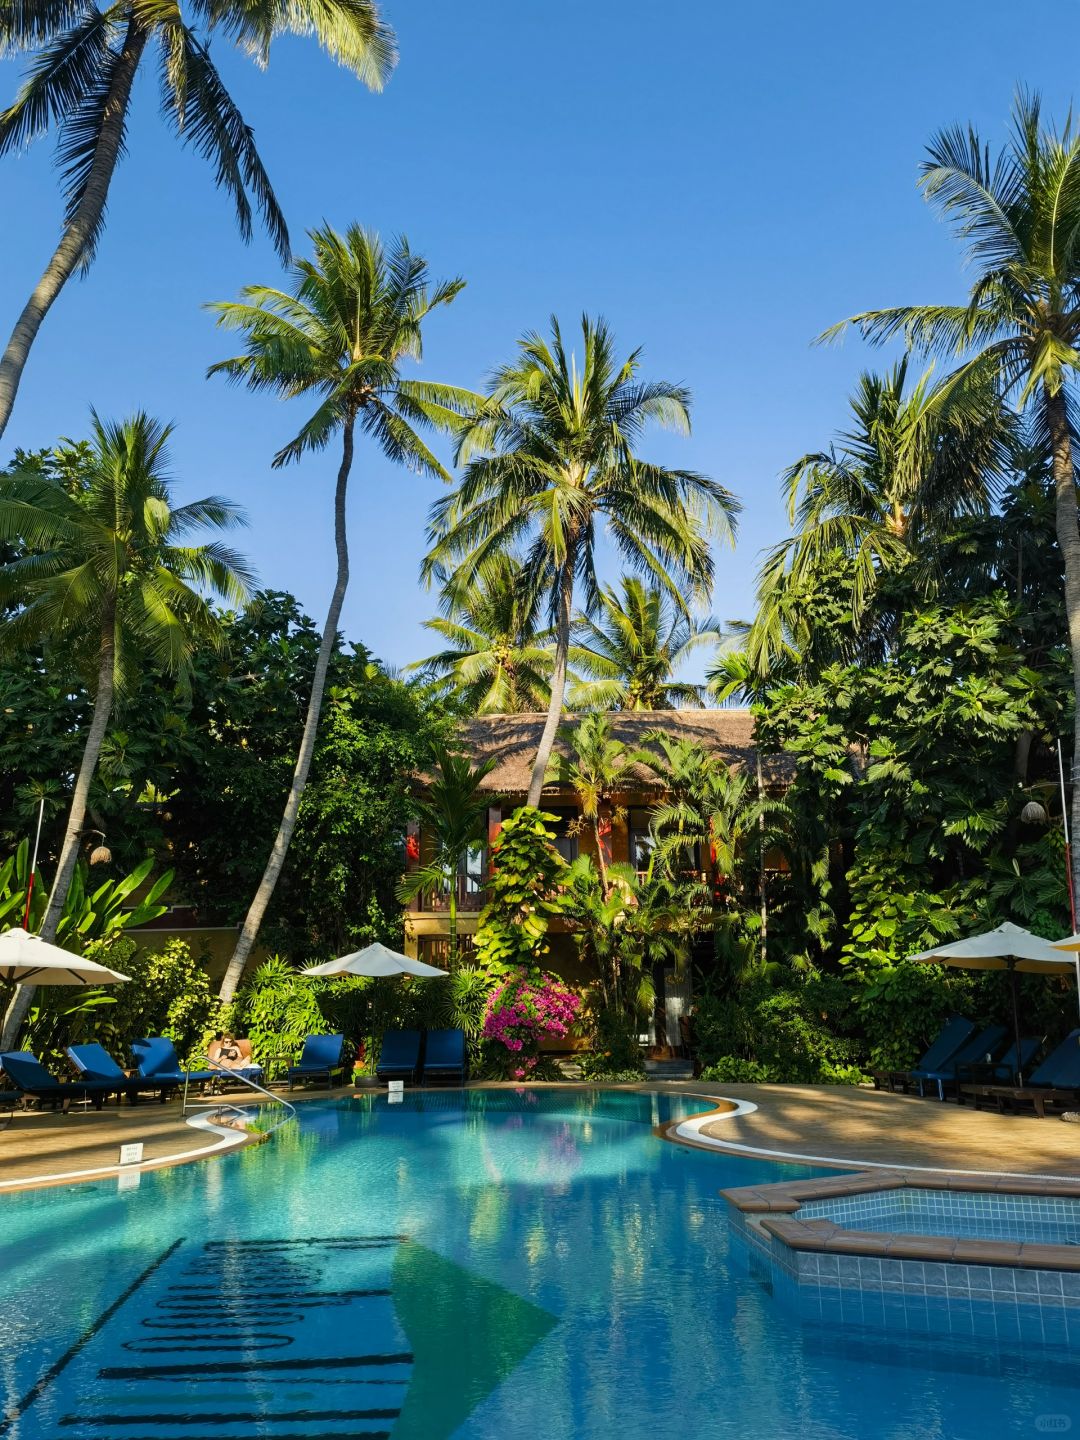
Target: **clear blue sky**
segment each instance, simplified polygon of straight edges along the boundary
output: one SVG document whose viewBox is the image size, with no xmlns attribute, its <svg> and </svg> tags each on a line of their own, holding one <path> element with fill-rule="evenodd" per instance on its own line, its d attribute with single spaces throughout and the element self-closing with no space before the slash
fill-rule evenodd
<svg viewBox="0 0 1080 1440">
<path fill-rule="evenodd" d="M 734 6 L 721 0 L 556 0 L 532 5 L 501 0 L 384 0 L 400 40 L 401 62 L 385 93 L 373 96 L 308 42 L 280 41 L 264 74 L 219 43 L 216 58 L 255 133 L 291 226 L 295 248 L 320 220 L 404 232 L 440 275 L 461 273 L 469 285 L 453 306 L 430 321 L 424 370 L 429 377 L 474 386 L 553 310 L 572 323 L 583 308 L 606 315 L 624 347 L 644 346 L 646 374 L 686 382 L 695 396 L 693 437 L 654 436 L 653 455 L 711 473 L 739 494 L 746 506 L 737 552 L 718 552 L 714 611 L 723 618 L 749 615 L 759 551 L 785 533 L 776 476 L 797 455 L 824 444 L 845 417 L 846 394 L 868 355 L 857 341 L 829 351 L 810 348 L 813 335 L 864 306 L 958 298 L 964 285 L 958 250 L 914 188 L 924 143 L 941 124 L 972 120 L 994 141 L 1003 137 L 1016 84 L 1038 88 L 1058 115 L 1072 102 L 1079 28 L 1070 7 L 1034 0 L 914 0 L 900 7 L 841 0 Z M 292 590 L 318 619 L 331 589 L 330 497 L 336 454 L 273 473 L 268 460 L 306 411 L 204 380 L 205 367 L 231 350 L 199 305 L 282 274 L 264 238 L 244 247 L 205 164 L 179 147 L 157 117 L 155 79 L 146 75 L 135 99 L 129 154 L 115 179 L 107 230 L 89 279 L 71 284 L 45 323 L 2 446 L 39 447 L 84 432 L 89 404 L 112 416 L 141 407 L 178 423 L 174 468 L 181 497 L 220 491 L 249 507 L 252 525 L 244 541 L 265 585 Z M 417 582 L 426 513 L 438 485 L 395 469 L 365 445 L 358 449 L 350 511 L 353 563 L 344 629 L 393 665 L 427 652 L 420 624 L 435 608 Z M 0 160 L 0 324 L 5 335 L 55 241 L 61 210 L 48 139 L 21 158 Z M 0 96 L 13 93 L 17 67 L 1 64 Z"/>
</svg>

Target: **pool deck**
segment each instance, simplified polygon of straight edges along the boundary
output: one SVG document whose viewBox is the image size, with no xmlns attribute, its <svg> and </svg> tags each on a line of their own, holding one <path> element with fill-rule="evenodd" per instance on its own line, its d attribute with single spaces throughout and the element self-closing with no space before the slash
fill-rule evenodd
<svg viewBox="0 0 1080 1440">
<path fill-rule="evenodd" d="M 193 1126 L 183 1115 L 179 1098 L 164 1105 L 148 1100 L 137 1105 L 109 1106 L 102 1110 L 76 1110 L 66 1115 L 49 1111 L 15 1111 L 5 1128 L 6 1115 L 0 1116 L 0 1194 L 13 1190 L 112 1177 L 124 1171 L 148 1170 L 208 1158 L 259 1142 L 259 1137 L 226 1125 L 210 1130 Z M 120 1146 L 140 1141 L 144 1147 L 144 1164 L 119 1166 Z M 351 1088 L 296 1091 L 288 1097 L 293 1101 L 351 1094 Z M 209 1108 L 200 1113 L 213 1116 Z"/>
<path fill-rule="evenodd" d="M 1080 1177 L 1080 1124 L 976 1111 L 952 1103 L 847 1087 L 727 1085 L 687 1082 L 655 1085 L 649 1089 L 746 1101 L 758 1107 L 754 1112 L 718 1118 L 702 1126 L 702 1144 L 736 1154 L 862 1169 L 869 1167 L 1012 1176 Z M 150 1102 L 85 1113 L 17 1112 L 0 1134 L 0 1191 L 116 1176 L 121 1144 L 143 1142 L 146 1169 L 203 1159 L 249 1144 L 258 1139 L 238 1130 L 198 1130 L 184 1120 L 178 1100 L 164 1106 Z M 350 1086 L 337 1089 L 295 1091 L 288 1098 L 299 1102 L 351 1094 Z"/>
<path fill-rule="evenodd" d="M 735 1153 L 829 1165 L 1017 1176 L 1077 1177 L 1080 1173 L 1080 1124 L 1062 1122 L 1059 1118 L 1001 1114 L 945 1102 L 860 1088 L 816 1086 L 686 1084 L 659 1087 L 747 1101 L 759 1107 L 752 1113 L 723 1117 L 701 1127 L 704 1140 Z"/>
</svg>

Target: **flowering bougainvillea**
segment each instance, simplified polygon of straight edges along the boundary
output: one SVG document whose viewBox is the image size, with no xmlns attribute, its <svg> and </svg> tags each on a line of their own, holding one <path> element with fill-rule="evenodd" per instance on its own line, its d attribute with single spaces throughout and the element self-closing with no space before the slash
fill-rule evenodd
<svg viewBox="0 0 1080 1440">
<path fill-rule="evenodd" d="M 515 972 L 492 992 L 489 998 L 483 1025 L 483 1037 L 506 1049 L 512 1079 L 525 1079 L 537 1068 L 539 1043 L 545 1037 L 566 1037 L 575 1020 L 582 1004 L 581 996 L 550 974 L 522 969 Z"/>
</svg>

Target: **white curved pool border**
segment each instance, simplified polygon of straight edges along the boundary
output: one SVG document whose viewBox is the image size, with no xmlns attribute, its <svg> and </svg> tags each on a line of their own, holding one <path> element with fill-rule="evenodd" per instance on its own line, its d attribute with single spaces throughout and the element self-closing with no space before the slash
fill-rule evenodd
<svg viewBox="0 0 1080 1440">
<path fill-rule="evenodd" d="M 702 1128 L 705 1124 L 731 1119 L 756 1112 L 759 1107 L 755 1102 L 722 1096 L 696 1095 L 685 1092 L 688 1098 L 700 1098 L 710 1102 L 715 1106 L 732 1107 L 721 1109 L 717 1108 L 680 1122 L 672 1128 L 675 1136 L 679 1139 L 711 1149 L 728 1149 L 728 1143 L 703 1133 Z"/>
<path fill-rule="evenodd" d="M 122 1165 L 116 1164 L 63 1172 L 54 1172 L 10 1180 L 0 1181 L 0 1191 L 40 1187 L 71 1181 L 81 1181 L 98 1177 L 113 1177 L 125 1174 L 136 1174 L 204 1158 L 249 1143 L 253 1138 L 247 1131 L 216 1123 L 207 1115 L 186 1116 L 185 1123 L 196 1130 L 218 1136 L 216 1142 L 190 1150 L 146 1160 L 138 1164 Z"/>
</svg>

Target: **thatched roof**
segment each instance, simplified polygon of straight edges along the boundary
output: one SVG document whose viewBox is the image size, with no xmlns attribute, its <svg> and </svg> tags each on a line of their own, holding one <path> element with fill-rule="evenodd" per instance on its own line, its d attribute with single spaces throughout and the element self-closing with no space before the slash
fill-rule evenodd
<svg viewBox="0 0 1080 1440">
<path fill-rule="evenodd" d="M 726 760 L 731 767 L 753 769 L 757 760 L 753 742 L 754 718 L 747 708 L 612 712 L 612 736 L 633 748 L 644 748 L 646 733 L 662 729 L 670 736 L 696 743 Z M 463 749 L 476 764 L 494 756 L 497 765 L 485 779 L 482 788 L 492 794 L 513 795 L 526 793 L 545 718 L 543 711 L 518 714 L 475 717 L 461 725 L 458 735 Z M 790 780 L 791 766 L 787 756 L 762 756 L 764 778 L 771 784 L 782 784 Z M 657 789 L 657 778 L 644 767 L 635 767 L 634 778 L 644 790 Z M 566 744 L 557 738 L 556 752 L 566 753 Z M 545 786 L 545 795 L 555 795 L 558 785 Z M 563 724 L 573 724 L 576 717 L 567 715 Z"/>
</svg>

